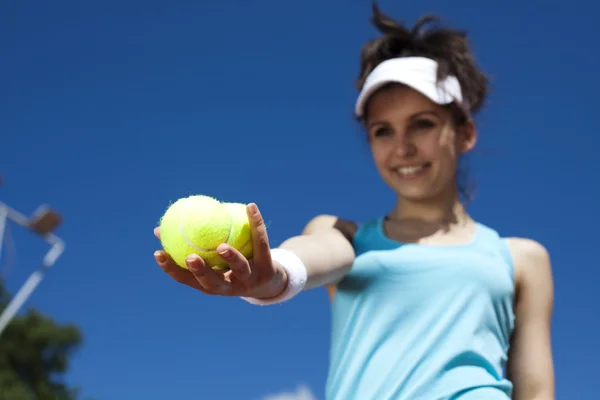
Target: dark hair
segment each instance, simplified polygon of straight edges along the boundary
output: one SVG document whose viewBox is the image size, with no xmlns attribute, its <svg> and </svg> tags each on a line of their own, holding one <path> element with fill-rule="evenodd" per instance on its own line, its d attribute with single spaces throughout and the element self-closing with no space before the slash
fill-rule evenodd
<svg viewBox="0 0 600 400">
<path fill-rule="evenodd" d="M 452 29 L 441 26 L 439 17 L 432 15 L 428 15 L 421 17 L 411 30 L 381 12 L 377 4 L 373 1 L 371 22 L 380 31 L 382 35 L 366 43 L 363 47 L 361 52 L 359 77 L 356 85 L 358 90 L 362 88 L 368 75 L 381 63 L 389 59 L 401 57 L 418 56 L 430 58 L 438 62 L 437 80 L 443 80 L 449 75 L 454 75 L 460 83 L 464 99 L 469 106 L 467 111 L 461 104 L 453 103 L 448 106 L 455 118 L 455 123 L 460 124 L 467 122 L 470 117 L 480 111 L 490 90 L 488 77 L 478 68 L 469 46 L 466 32 Z M 471 196 L 469 185 L 459 182 L 459 189 L 466 202 L 470 202 Z M 465 171 L 459 171 L 458 176 L 459 181 L 466 177 Z M 431 28 L 427 25 L 439 23 Z"/>
</svg>

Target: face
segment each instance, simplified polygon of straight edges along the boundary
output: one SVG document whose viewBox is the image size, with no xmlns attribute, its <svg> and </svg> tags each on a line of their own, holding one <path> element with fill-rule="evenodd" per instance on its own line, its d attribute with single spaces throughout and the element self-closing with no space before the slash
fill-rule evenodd
<svg viewBox="0 0 600 400">
<path fill-rule="evenodd" d="M 460 155 L 472 149 L 476 141 L 476 132 L 471 121 L 457 129 L 450 111 L 434 103 L 418 92 L 408 87 L 397 85 L 379 91 L 371 97 L 366 111 L 367 119 L 365 123 L 374 160 L 378 170 L 384 181 L 402 198 L 413 201 L 423 201 L 435 198 L 446 193 L 454 193 L 456 188 L 456 172 Z"/>
</svg>

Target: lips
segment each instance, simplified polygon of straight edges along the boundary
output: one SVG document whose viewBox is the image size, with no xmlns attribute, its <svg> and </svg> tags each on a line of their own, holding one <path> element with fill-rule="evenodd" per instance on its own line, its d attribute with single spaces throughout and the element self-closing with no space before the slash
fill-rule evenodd
<svg viewBox="0 0 600 400">
<path fill-rule="evenodd" d="M 416 164 L 406 165 L 400 166 L 393 169 L 397 176 L 404 180 L 409 180 L 417 178 L 425 174 L 425 173 L 430 167 L 432 163 L 422 163 Z"/>
</svg>

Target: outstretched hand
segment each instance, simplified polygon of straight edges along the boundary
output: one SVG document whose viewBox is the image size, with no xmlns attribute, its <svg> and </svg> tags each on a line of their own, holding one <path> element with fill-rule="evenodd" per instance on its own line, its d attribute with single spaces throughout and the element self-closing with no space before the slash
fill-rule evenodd
<svg viewBox="0 0 600 400">
<path fill-rule="evenodd" d="M 210 295 L 235 296 L 262 298 L 268 298 L 276 296 L 282 292 L 285 286 L 287 278 L 284 271 L 272 262 L 268 236 L 262 216 L 255 203 L 250 203 L 246 209 L 250 224 L 253 249 L 253 255 L 252 260 L 247 260 L 238 250 L 227 244 L 218 245 L 216 252 L 228 263 L 230 270 L 224 273 L 216 271 L 207 265 L 200 256 L 193 254 L 186 258 L 187 270 L 178 266 L 164 250 L 157 250 L 154 254 L 155 260 L 162 269 L 176 281 Z M 156 227 L 154 231 L 155 236 L 160 239 L 160 228 Z"/>
</svg>

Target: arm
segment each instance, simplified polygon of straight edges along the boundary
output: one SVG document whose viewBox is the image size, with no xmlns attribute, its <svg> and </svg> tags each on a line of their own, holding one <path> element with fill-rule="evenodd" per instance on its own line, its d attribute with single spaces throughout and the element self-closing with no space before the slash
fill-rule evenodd
<svg viewBox="0 0 600 400">
<path fill-rule="evenodd" d="M 214 271 L 199 255 L 191 254 L 186 259 L 186 268 L 179 267 L 163 249 L 153 253 L 157 264 L 176 281 L 207 294 L 262 299 L 272 299 L 283 294 L 288 285 L 289 277 L 283 267 L 273 260 L 266 229 L 262 215 L 255 204 L 251 203 L 247 208 L 252 234 L 253 256 L 251 261 L 247 259 L 237 250 L 227 243 L 220 244 L 216 249 L 220 256 L 228 263 L 230 270 L 224 273 Z M 299 258 L 302 263 L 302 288 L 307 289 L 323 285 L 332 285 L 339 281 L 350 268 L 354 259 L 354 251 L 349 239 L 348 227 L 344 227 L 343 221 L 331 216 L 320 216 L 313 219 L 305 228 L 302 235 L 293 237 L 281 244 L 280 249 L 293 253 L 295 259 Z M 160 229 L 155 227 L 154 233 L 160 240 Z M 293 280 L 298 283 L 297 277 Z"/>
<path fill-rule="evenodd" d="M 554 390 L 554 373 L 551 347 L 550 328 L 553 303 L 553 285 L 550 259 L 545 247 L 532 240 L 516 238 L 510 238 L 508 242 L 515 266 L 516 293 L 515 312 L 516 316 L 515 325 L 508 358 L 507 373 L 508 377 L 514 384 L 514 400 L 553 400 L 555 395 Z"/>
<path fill-rule="evenodd" d="M 302 235 L 293 237 L 283 242 L 279 247 L 293 252 L 302 260 L 306 267 L 308 276 L 305 290 L 317 287 L 334 285 L 341 280 L 351 267 L 354 260 L 355 254 L 349 238 L 353 234 L 351 226 L 346 226 L 336 217 L 328 215 L 322 215 L 316 217 L 309 222 L 303 230 Z"/>
</svg>

